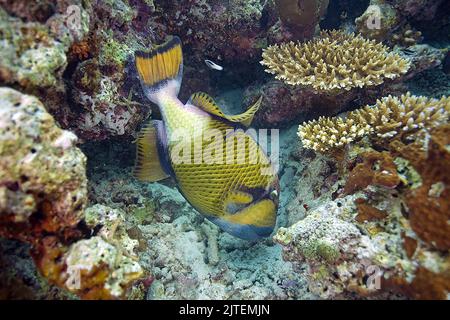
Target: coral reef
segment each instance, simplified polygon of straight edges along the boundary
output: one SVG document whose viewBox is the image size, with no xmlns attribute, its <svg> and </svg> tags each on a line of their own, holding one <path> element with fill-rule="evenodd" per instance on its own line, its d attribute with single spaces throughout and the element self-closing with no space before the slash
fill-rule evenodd
<svg viewBox="0 0 450 320">
<path fill-rule="evenodd" d="M 447 33 L 450 23 L 448 2 L 441 0 L 374 0 L 356 1 L 300 0 L 117 0 L 0 0 L 0 299 L 304 299 L 327 298 L 374 299 L 448 299 L 450 290 L 449 167 L 450 58 Z M 171 34 L 179 35 L 183 42 L 185 79 L 179 97 L 183 101 L 196 91 L 210 92 L 228 114 L 239 113 L 262 96 L 262 103 L 252 125 L 264 128 L 280 128 L 280 202 L 275 237 L 250 243 L 226 234 L 196 212 L 179 193 L 173 180 L 142 184 L 131 176 L 135 146 L 131 141 L 145 120 L 161 116 L 143 94 L 131 60 L 134 50 L 148 50 Z M 208 69 L 204 59 L 210 59 L 223 67 L 222 71 Z"/>
<path fill-rule="evenodd" d="M 44 99 L 50 112 L 62 123 L 68 116 L 71 110 L 66 101 L 67 89 L 63 78 L 65 70 L 69 63 L 66 53 L 75 41 L 79 41 L 88 33 L 90 17 L 77 0 L 71 1 L 59 1 L 54 4 L 47 2 L 41 2 L 35 5 L 30 5 L 29 1 L 4 1 L 0 10 L 0 50 L 2 57 L 0 64 L 0 83 L 11 85 L 27 93 L 32 94 Z M 13 16 L 23 17 L 24 21 Z"/>
<path fill-rule="evenodd" d="M 450 98 L 443 96 L 440 100 L 414 96 L 409 93 L 398 98 L 390 96 L 379 100 L 375 106 L 368 106 L 348 113 L 346 117 L 323 118 L 305 123 L 299 127 L 299 135 L 302 140 L 305 147 L 309 148 L 322 152 L 341 147 L 370 135 L 376 139 L 399 138 L 416 131 L 425 128 L 433 128 L 448 121 L 450 110 Z"/>
<path fill-rule="evenodd" d="M 381 41 L 385 40 L 391 33 L 393 28 L 397 26 L 400 22 L 400 18 L 394 5 L 388 2 L 375 0 L 376 1 L 371 1 L 371 5 L 367 9 L 362 16 L 357 18 L 355 22 L 357 29 L 364 37 Z"/>
<path fill-rule="evenodd" d="M 424 21 L 429 22 L 435 17 L 438 9 L 444 1 L 440 0 L 410 0 L 406 1 L 394 0 L 371 0 L 370 4 L 366 11 L 362 15 L 355 20 L 357 30 L 366 37 L 372 39 L 376 39 L 379 41 L 390 41 L 395 43 L 401 40 L 402 44 L 406 46 L 416 43 L 421 36 L 418 32 L 413 30 L 407 26 L 409 21 L 420 22 Z"/>
<path fill-rule="evenodd" d="M 448 238 L 449 231 L 444 221 L 448 219 L 448 199 L 445 194 L 447 187 L 447 178 L 441 167 L 449 164 L 436 157 L 438 153 L 446 159 L 449 152 L 442 149 L 442 143 L 448 142 L 448 136 L 435 145 L 436 149 L 427 156 L 423 149 L 423 142 L 412 144 L 386 155 L 390 166 L 395 172 L 386 173 L 382 164 L 377 172 L 393 181 L 367 180 L 367 172 L 356 167 L 350 173 L 347 184 L 354 186 L 354 181 L 359 179 L 358 188 L 351 188 L 346 185 L 346 189 L 339 198 L 321 204 L 308 212 L 306 217 L 287 229 L 281 227 L 274 239 L 283 246 L 283 255 L 286 260 L 300 264 L 307 263 L 309 286 L 312 292 L 324 298 L 356 297 L 388 297 L 393 298 L 395 293 L 418 299 L 444 299 L 448 297 L 450 279 L 449 275 Z M 430 137 L 434 141 L 441 139 L 448 130 L 447 125 L 433 130 Z"/>
<path fill-rule="evenodd" d="M 328 92 L 350 90 L 354 88 L 380 85 L 387 79 L 394 79 L 409 71 L 409 62 L 398 55 L 389 51 L 383 44 L 367 40 L 359 36 L 336 31 L 322 32 L 320 38 L 301 44 L 290 43 L 271 46 L 264 50 L 262 64 L 266 66 L 268 73 L 275 74 L 276 78 L 284 81 L 289 84 L 311 87 L 320 92 Z"/>
<path fill-rule="evenodd" d="M 1 88 L 0 93 L 0 134 L 1 138 L 0 149 L 0 181 L 1 235 L 31 242 L 37 237 L 42 236 L 47 233 L 58 233 L 62 236 L 69 237 L 70 233 L 65 235 L 79 223 L 83 215 L 83 210 L 87 201 L 87 182 L 85 174 L 85 167 L 86 159 L 82 152 L 75 146 L 76 136 L 68 131 L 64 131 L 57 127 L 53 118 L 47 112 L 39 100 L 31 96 L 23 95 L 13 89 Z"/>
<path fill-rule="evenodd" d="M 136 243 L 118 231 L 119 217 L 109 224 L 107 218 L 113 221 L 114 215 L 105 216 L 103 207 L 93 207 L 87 210 L 89 227 L 99 230 L 99 235 L 88 239 L 92 230 L 82 226 L 85 216 L 84 210 L 87 202 L 87 181 L 85 171 L 86 157 L 75 145 L 77 137 L 69 131 L 61 130 L 37 98 L 22 94 L 9 88 L 0 88 L 0 157 L 0 236 L 23 241 L 31 244 L 31 253 L 38 269 L 50 282 L 58 285 L 84 298 L 117 298 L 125 296 L 126 289 L 143 274 L 141 266 L 133 259 L 132 251 Z M 115 237 L 121 237 L 116 242 Z"/>
<path fill-rule="evenodd" d="M 82 139 L 91 140 L 102 140 L 112 136 L 132 135 L 151 112 L 144 97 L 139 92 L 139 84 L 133 75 L 134 70 L 130 63 L 132 55 L 135 50 L 149 48 L 154 40 L 152 27 L 148 21 L 138 21 L 138 19 L 145 19 L 145 13 L 151 10 L 144 2 L 140 8 L 142 12 L 138 15 L 136 8 L 132 8 L 127 1 L 98 1 L 85 6 L 92 19 L 89 32 L 83 40 L 73 44 L 69 53 L 75 60 L 76 66 L 70 74 L 72 86 L 68 95 L 70 103 L 75 105 L 77 112 L 72 114 L 72 124 L 68 124 Z M 114 19 L 104 19 L 104 17 L 114 17 Z M 139 29 L 134 25 L 139 23 Z"/>
<path fill-rule="evenodd" d="M 446 97 L 437 100 L 408 94 L 398 98 L 390 97 L 380 100 L 377 107 L 367 107 L 348 114 L 346 118 L 320 119 L 324 130 L 334 130 L 327 139 L 341 131 L 348 135 L 356 124 L 362 124 L 362 130 L 369 134 L 371 139 L 361 139 L 358 144 L 345 142 L 346 148 L 340 148 L 340 156 L 332 160 L 340 170 L 341 179 L 336 179 L 333 186 L 310 208 L 304 212 L 305 217 L 288 228 L 280 228 L 274 238 L 283 248 L 283 258 L 303 266 L 304 262 L 309 267 L 306 274 L 311 292 L 325 298 L 377 297 L 396 298 L 396 294 L 415 299 L 447 299 L 450 290 L 449 257 L 448 199 L 449 133 L 448 115 L 450 103 Z M 331 155 L 330 144 L 321 145 L 325 140 L 321 138 L 316 126 L 315 134 L 307 135 L 315 139 L 315 150 Z M 311 181 L 299 182 L 298 188 L 310 188 Z M 311 148 L 311 144 L 307 143 L 305 148 Z"/>
<path fill-rule="evenodd" d="M 131 28 L 137 15 L 127 2 L 96 1 L 83 3 L 78 0 L 58 1 L 49 10 L 45 11 L 46 5 L 29 7 L 18 15 L 30 21 L 26 22 L 8 15 L 6 11 L 0 8 L 0 23 L 3 27 L 0 36 L 0 49 L 3 58 L 0 64 L 0 83 L 13 85 L 28 93 L 44 99 L 50 112 L 64 128 L 71 128 L 82 139 L 104 139 L 110 136 L 131 134 L 150 113 L 149 109 L 143 106 L 144 98 L 139 95 L 134 96 L 134 87 L 137 87 L 137 81 L 130 81 L 130 71 L 127 67 L 127 61 L 134 50 L 149 47 L 152 40 L 148 35 L 148 25 L 137 31 Z M 15 16 L 20 8 L 27 6 L 28 1 L 5 2 L 4 7 Z M 33 20 L 27 16 L 36 14 L 40 10 L 47 12 L 44 19 Z M 103 19 L 106 15 L 115 19 Z"/>
<path fill-rule="evenodd" d="M 269 1 L 263 2 L 256 0 L 231 0 L 226 2 L 210 0 L 188 1 L 158 1 L 154 1 L 157 12 L 162 16 L 157 21 L 167 26 L 167 34 L 178 34 L 183 40 L 186 50 L 193 53 L 185 56 L 190 62 L 203 64 L 204 59 L 209 58 L 231 68 L 235 64 L 243 61 L 247 63 L 258 58 L 260 50 L 267 42 L 265 33 L 274 22 L 274 11 Z"/>
</svg>

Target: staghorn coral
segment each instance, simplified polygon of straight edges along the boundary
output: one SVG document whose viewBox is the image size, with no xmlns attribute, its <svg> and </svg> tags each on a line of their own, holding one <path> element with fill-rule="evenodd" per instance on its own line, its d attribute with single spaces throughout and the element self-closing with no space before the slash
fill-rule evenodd
<svg viewBox="0 0 450 320">
<path fill-rule="evenodd" d="M 299 128 L 298 135 L 302 140 L 305 147 L 311 149 L 322 152 L 326 152 L 336 148 L 340 148 L 350 143 L 358 140 L 366 136 L 370 136 L 374 139 L 382 140 L 388 138 L 398 138 L 424 128 L 433 128 L 448 121 L 450 110 L 450 98 L 444 96 L 440 100 L 419 96 L 414 96 L 409 93 L 400 97 L 394 97 L 390 96 L 377 101 L 376 106 L 367 106 L 361 109 L 349 112 L 345 118 L 338 117 L 330 118 L 321 118 L 302 124 Z"/>
<path fill-rule="evenodd" d="M 341 31 L 330 31 L 322 32 L 320 37 L 302 44 L 292 42 L 285 44 L 271 46 L 264 50 L 261 64 L 267 67 L 266 72 L 276 75 L 276 78 L 292 85 L 300 85 L 313 88 L 320 92 L 338 92 L 357 88 L 381 85 L 387 79 L 394 79 L 409 71 L 409 62 L 395 53 L 390 52 L 388 48 L 382 44 L 365 39 L 359 35 L 347 34 Z"/>
</svg>

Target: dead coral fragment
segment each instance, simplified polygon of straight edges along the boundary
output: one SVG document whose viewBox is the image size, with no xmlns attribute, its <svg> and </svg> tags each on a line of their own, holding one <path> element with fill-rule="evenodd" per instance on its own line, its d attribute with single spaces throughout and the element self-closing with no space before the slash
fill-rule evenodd
<svg viewBox="0 0 450 320">
<path fill-rule="evenodd" d="M 64 246 L 54 237 L 50 236 L 45 238 L 36 246 L 32 250 L 32 255 L 39 270 L 49 281 L 78 295 L 83 299 L 112 299 L 123 298 L 128 289 L 134 281 L 140 278 L 143 273 L 141 266 L 136 261 L 125 255 L 116 247 L 98 236 L 93 237 L 89 239 L 81 240 L 68 247 Z"/>
<path fill-rule="evenodd" d="M 394 79 L 407 72 L 409 68 L 409 62 L 398 55 L 389 51 L 387 47 L 382 44 L 372 40 L 368 40 L 359 35 L 349 34 L 339 31 L 321 32 L 321 37 L 305 43 L 296 43 L 292 42 L 284 44 L 271 46 L 264 50 L 262 65 L 267 66 L 266 72 L 276 75 L 276 79 L 281 80 L 291 85 L 309 86 L 320 92 L 328 92 L 350 90 L 354 88 L 380 85 L 387 79 Z"/>
<path fill-rule="evenodd" d="M 298 133 L 303 142 L 304 147 L 321 152 L 325 152 L 333 149 L 342 147 L 363 137 L 370 135 L 374 138 L 379 139 L 396 138 L 408 133 L 414 132 L 420 129 L 427 128 L 433 128 L 448 121 L 450 110 L 450 98 L 444 96 L 440 100 L 419 96 L 414 96 L 409 93 L 398 98 L 390 96 L 377 101 L 376 106 L 367 106 L 363 108 L 349 113 L 345 119 L 340 117 L 326 118 L 323 117 L 313 121 L 300 125 Z"/>
<path fill-rule="evenodd" d="M 411 227 L 419 238 L 438 250 L 447 251 L 450 249 L 450 226 L 448 222 L 450 219 L 450 206 L 449 202 L 450 194 L 450 174 L 448 169 L 450 165 L 450 152 L 448 148 L 450 144 L 450 125 L 445 125 L 431 131 L 429 135 L 424 138 L 426 142 L 427 152 L 424 152 L 421 141 L 408 145 L 401 145 L 400 141 L 391 144 L 396 153 L 400 153 L 409 160 L 422 177 L 422 185 L 418 188 L 410 190 L 406 195 L 406 203 L 409 208 L 409 212 Z M 439 184 L 439 192 L 432 191 Z"/>
<path fill-rule="evenodd" d="M 351 172 L 344 188 L 344 194 L 348 195 L 364 189 L 370 185 L 380 186 L 388 188 L 395 188 L 400 182 L 400 178 L 397 173 L 397 168 L 392 158 L 388 152 L 379 153 L 374 151 L 375 152 L 368 152 L 361 154 L 363 162 L 358 164 Z"/>
</svg>

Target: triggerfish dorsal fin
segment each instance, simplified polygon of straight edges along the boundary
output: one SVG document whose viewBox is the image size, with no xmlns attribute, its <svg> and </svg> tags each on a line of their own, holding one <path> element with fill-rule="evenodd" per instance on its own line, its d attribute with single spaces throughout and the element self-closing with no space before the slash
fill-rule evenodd
<svg viewBox="0 0 450 320">
<path fill-rule="evenodd" d="M 174 96 L 178 95 L 181 84 L 183 65 L 182 47 L 180 38 L 175 36 L 165 43 L 154 48 L 148 52 L 140 51 L 135 52 L 135 63 L 144 91 L 150 100 L 154 101 L 152 96 L 159 91 L 165 89 L 175 89 Z"/>
<path fill-rule="evenodd" d="M 137 143 L 136 150 L 136 161 L 133 174 L 138 180 L 148 182 L 156 182 L 168 178 L 170 175 L 169 169 L 164 167 L 164 148 L 162 139 L 160 136 L 160 132 L 165 132 L 157 127 L 163 125 L 161 121 L 156 121 L 156 120 L 148 123 L 140 132 L 136 142 Z"/>
<path fill-rule="evenodd" d="M 213 98 L 207 94 L 202 92 L 198 92 L 193 94 L 192 94 L 188 102 L 188 104 L 190 104 L 196 106 L 201 109 L 213 115 L 223 118 L 227 117 L 226 116 L 221 109 L 219 105 L 215 102 Z"/>
<path fill-rule="evenodd" d="M 214 100 L 214 99 L 207 94 L 202 92 L 192 94 L 187 104 L 191 104 L 213 115 L 227 120 L 234 123 L 239 123 L 247 127 L 250 126 L 255 114 L 259 110 L 262 101 L 262 97 L 259 98 L 257 102 L 253 105 L 245 112 L 241 114 L 237 115 L 227 115 L 223 112 L 218 104 Z"/>
</svg>

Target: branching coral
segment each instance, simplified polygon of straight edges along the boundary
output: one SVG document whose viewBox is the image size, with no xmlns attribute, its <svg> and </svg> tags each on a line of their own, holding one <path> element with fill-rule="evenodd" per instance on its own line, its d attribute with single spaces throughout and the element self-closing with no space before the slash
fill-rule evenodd
<svg viewBox="0 0 450 320">
<path fill-rule="evenodd" d="M 450 114 L 450 97 L 443 97 L 439 100 L 420 96 L 414 96 L 409 93 L 400 97 L 394 97 L 390 96 L 377 101 L 376 106 L 367 106 L 361 109 L 355 111 L 349 112 L 346 118 L 337 117 L 331 118 L 322 118 L 302 124 L 299 128 L 298 134 L 306 148 L 313 149 L 317 151 L 323 152 L 342 147 L 365 136 L 369 135 L 375 138 L 382 139 L 400 137 L 405 134 L 410 133 L 425 128 L 432 128 L 447 122 Z"/>
<path fill-rule="evenodd" d="M 296 43 L 292 42 L 284 44 L 271 46 L 264 50 L 262 64 L 267 67 L 266 72 L 276 75 L 276 78 L 292 85 L 299 85 L 311 87 L 320 92 L 331 92 L 349 90 L 359 87 L 374 86 L 382 84 L 387 79 L 394 79 L 409 71 L 409 62 L 395 53 L 390 52 L 388 48 L 382 44 L 375 41 L 368 40 L 359 35 L 349 34 L 339 31 L 331 31 L 322 33 L 320 37 L 305 43 Z"/>
</svg>

